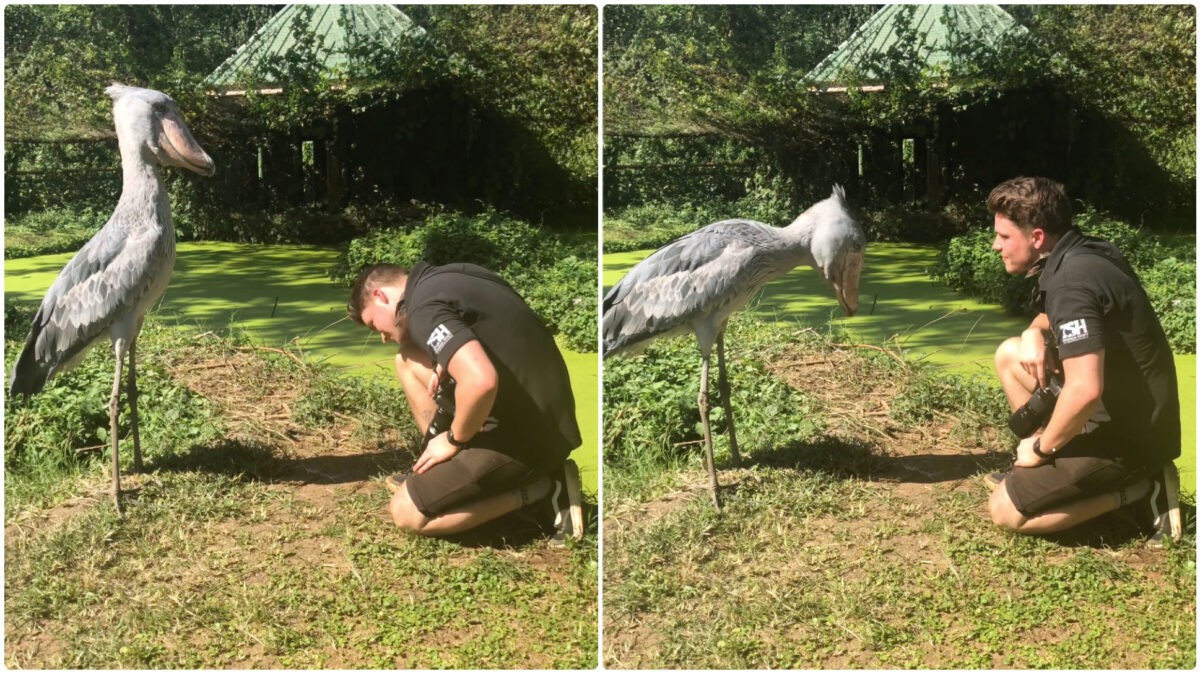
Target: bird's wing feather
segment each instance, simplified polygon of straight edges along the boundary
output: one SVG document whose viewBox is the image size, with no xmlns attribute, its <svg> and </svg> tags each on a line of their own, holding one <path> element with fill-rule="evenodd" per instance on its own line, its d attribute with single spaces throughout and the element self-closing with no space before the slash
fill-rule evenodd
<svg viewBox="0 0 1200 674">
<path fill-rule="evenodd" d="M 62 270 L 46 295 L 34 320 L 34 330 L 40 333 L 34 345 L 36 358 L 39 362 L 57 364 L 70 358 L 101 336 L 118 317 L 128 312 L 136 305 L 147 288 L 154 267 L 153 260 L 158 247 L 145 240 L 145 234 L 122 227 L 118 221 L 112 220 L 87 242 Z"/>
<path fill-rule="evenodd" d="M 773 235 L 772 228 L 764 224 L 745 220 L 730 220 L 712 224 L 685 236 L 657 250 L 633 268 L 605 297 L 603 318 L 605 351 L 609 352 L 674 330 L 699 317 L 707 315 L 736 299 L 761 276 L 761 243 Z"/>
</svg>

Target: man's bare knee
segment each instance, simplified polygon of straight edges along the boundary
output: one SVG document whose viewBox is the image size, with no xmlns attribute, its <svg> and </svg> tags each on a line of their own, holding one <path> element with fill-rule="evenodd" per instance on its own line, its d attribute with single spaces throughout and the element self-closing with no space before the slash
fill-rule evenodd
<svg viewBox="0 0 1200 674">
<path fill-rule="evenodd" d="M 1007 371 L 1014 367 L 1019 367 L 1019 351 L 1021 342 L 1019 337 L 1010 337 L 1001 343 L 994 354 L 994 361 L 995 367 L 998 373 L 1002 373 Z"/>
<path fill-rule="evenodd" d="M 420 534 L 429 522 L 429 518 L 425 517 L 416 507 L 406 489 L 397 490 L 388 505 L 388 509 L 394 523 L 403 530 Z"/>
<path fill-rule="evenodd" d="M 1020 530 L 1028 519 L 1019 512 L 1008 496 L 1007 487 L 1002 483 L 993 490 L 989 503 L 989 514 L 993 523 L 1003 528 L 1015 531 Z"/>
</svg>

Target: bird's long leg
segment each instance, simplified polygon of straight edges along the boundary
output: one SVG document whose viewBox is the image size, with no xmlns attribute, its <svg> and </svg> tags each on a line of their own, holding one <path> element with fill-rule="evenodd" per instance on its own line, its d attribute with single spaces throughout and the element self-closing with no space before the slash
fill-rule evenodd
<svg viewBox="0 0 1200 674">
<path fill-rule="evenodd" d="M 118 513 L 123 513 L 120 501 L 120 475 L 118 445 L 118 422 L 120 403 L 120 388 L 122 379 L 123 349 L 118 347 L 114 349 L 116 362 L 113 383 L 113 387 L 109 405 L 110 421 L 110 438 L 112 458 L 112 469 L 113 477 L 112 490 L 113 502 Z"/>
<path fill-rule="evenodd" d="M 735 468 L 740 466 L 740 455 L 737 443 L 729 382 L 726 369 L 724 354 L 724 331 L 717 336 L 717 348 L 719 379 L 719 388 L 727 418 L 732 462 Z"/>
<path fill-rule="evenodd" d="M 709 364 L 710 356 L 707 352 L 702 354 L 701 385 L 698 400 L 698 405 L 703 427 L 707 466 L 709 477 L 711 494 L 715 508 L 720 511 L 721 505 L 718 490 L 718 484 L 714 460 L 713 447 L 709 419 L 708 383 L 709 379 Z"/>
<path fill-rule="evenodd" d="M 140 443 L 138 409 L 137 407 L 138 393 L 136 367 L 136 336 L 130 343 L 128 354 L 129 358 L 128 380 L 126 392 L 131 412 L 133 451 L 133 470 L 140 473 L 143 469 Z"/>
</svg>

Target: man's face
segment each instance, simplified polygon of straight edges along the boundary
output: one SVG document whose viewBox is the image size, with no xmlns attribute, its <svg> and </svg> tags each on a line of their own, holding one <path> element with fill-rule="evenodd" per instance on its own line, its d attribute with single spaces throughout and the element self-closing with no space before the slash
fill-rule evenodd
<svg viewBox="0 0 1200 674">
<path fill-rule="evenodd" d="M 999 252 L 1007 273 L 1015 275 L 1026 274 L 1039 258 L 1038 242 L 1044 237 L 1038 228 L 1027 234 L 1016 223 L 997 212 L 994 219 L 994 230 L 996 234 L 992 249 Z"/>
<path fill-rule="evenodd" d="M 401 325 L 397 325 L 396 306 L 401 299 L 398 292 L 390 292 L 381 288 L 371 291 L 371 296 L 363 310 L 361 316 L 363 323 L 381 335 L 381 339 L 384 343 L 389 342 L 400 344 L 408 337 L 407 332 Z M 406 324 L 406 321 L 400 321 L 401 324 Z"/>
</svg>

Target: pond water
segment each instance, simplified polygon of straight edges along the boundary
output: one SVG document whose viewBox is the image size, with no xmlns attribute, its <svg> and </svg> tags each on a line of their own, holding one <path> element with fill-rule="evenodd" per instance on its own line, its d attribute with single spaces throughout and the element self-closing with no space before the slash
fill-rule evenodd
<svg viewBox="0 0 1200 674">
<path fill-rule="evenodd" d="M 327 274 L 337 261 L 337 250 L 325 247 L 201 242 L 179 244 L 175 271 L 170 285 L 157 311 L 160 319 L 177 323 L 183 329 L 198 333 L 211 330 L 224 335 L 232 326 L 247 333 L 258 345 L 279 346 L 294 342 L 308 357 L 355 376 L 394 378 L 392 365 L 396 347 L 382 344 L 375 334 L 345 318 L 348 291 L 329 280 Z M 579 465 L 585 489 L 596 494 L 598 479 L 598 355 L 563 351 L 572 379 L 583 445 L 571 455 Z M 17 297 L 38 303 L 64 264 L 73 256 L 69 253 L 5 261 L 4 295 Z"/>
<path fill-rule="evenodd" d="M 847 331 L 859 343 L 898 345 L 908 357 L 927 360 L 951 371 L 992 378 L 992 355 L 998 343 L 1027 327 L 1029 321 L 1007 315 L 1001 307 L 976 301 L 932 284 L 926 272 L 936 261 L 938 248 L 908 244 L 870 243 L 860 284 L 859 314 L 849 319 L 842 314 L 831 292 L 812 269 L 804 266 L 766 285 L 757 297 L 751 300 L 749 309 L 770 320 L 781 321 L 822 330 L 831 324 Z M 1196 436 L 1196 359 L 1194 353 L 1174 356 L 1179 377 L 1184 455 L 1177 461 L 1184 490 L 1195 494 Z M 603 282 L 606 291 L 652 250 L 608 254 L 603 256 Z"/>
</svg>

